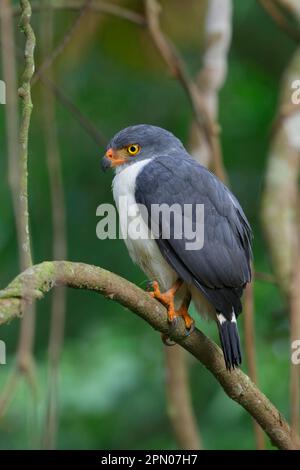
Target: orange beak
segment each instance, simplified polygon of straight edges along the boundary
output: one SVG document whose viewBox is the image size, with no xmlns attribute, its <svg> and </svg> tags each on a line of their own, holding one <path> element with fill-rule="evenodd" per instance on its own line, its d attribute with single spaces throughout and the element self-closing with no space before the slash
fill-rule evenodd
<svg viewBox="0 0 300 470">
<path fill-rule="evenodd" d="M 111 148 L 109 148 L 106 153 L 102 163 L 102 166 L 104 170 L 108 168 L 109 167 L 114 168 L 125 163 L 127 160 L 126 155 L 124 155 L 120 152 Z"/>
</svg>

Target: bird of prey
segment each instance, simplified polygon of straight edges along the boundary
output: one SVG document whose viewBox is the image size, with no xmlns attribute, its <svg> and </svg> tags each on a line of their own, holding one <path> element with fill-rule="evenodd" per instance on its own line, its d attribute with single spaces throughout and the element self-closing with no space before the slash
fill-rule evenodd
<svg viewBox="0 0 300 470">
<path fill-rule="evenodd" d="M 108 145 L 102 163 L 103 169 L 115 168 L 115 176 L 113 182 L 113 194 L 119 213 L 121 231 L 126 230 L 133 217 L 129 210 L 124 210 L 120 203 L 121 197 L 126 198 L 128 207 L 133 204 L 136 208 L 134 216 L 139 218 L 139 231 L 145 236 L 136 237 L 126 232 L 125 242 L 132 260 L 138 264 L 153 284 L 151 295 L 166 306 L 171 329 L 180 315 L 185 322 L 187 333 L 192 331 L 194 323 L 188 312 L 190 301 L 194 303 L 196 310 L 207 318 L 212 317 L 217 323 L 226 366 L 230 370 L 241 364 L 241 351 L 236 318 L 242 312 L 241 297 L 246 284 L 251 281 L 251 250 L 252 232 L 248 221 L 238 201 L 226 186 L 213 174 L 190 156 L 179 139 L 170 132 L 155 126 L 142 124 L 125 128 L 115 135 Z M 183 229 L 181 236 L 176 236 L 174 218 L 161 216 L 159 211 L 150 210 L 162 206 L 169 207 L 175 206 L 183 222 L 189 222 L 197 238 L 197 232 L 203 233 L 203 244 L 188 250 L 190 238 Z M 196 209 L 197 204 L 204 208 L 203 221 L 198 222 Z M 188 206 L 192 208 L 186 213 L 183 209 Z"/>
</svg>

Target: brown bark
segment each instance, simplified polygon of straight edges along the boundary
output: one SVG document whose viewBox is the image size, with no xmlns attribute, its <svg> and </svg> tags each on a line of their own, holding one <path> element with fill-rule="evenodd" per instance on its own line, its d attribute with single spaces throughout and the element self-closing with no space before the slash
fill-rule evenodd
<svg viewBox="0 0 300 470">
<path fill-rule="evenodd" d="M 0 325 L 20 316 L 22 310 L 21 306 L 22 302 L 41 298 L 55 286 L 61 285 L 98 292 L 108 298 L 118 302 L 143 319 L 156 330 L 164 334 L 169 334 L 169 328 L 166 309 L 159 303 L 138 287 L 126 280 L 110 272 L 95 266 L 65 261 L 55 261 L 51 262 L 44 262 L 30 268 L 15 278 L 4 290 L 0 291 Z M 185 336 L 185 326 L 183 321 L 179 321 L 177 326 L 172 335 L 172 339 L 193 355 L 197 359 L 213 374 L 229 397 L 241 405 L 260 425 L 268 435 L 274 445 L 281 449 L 291 450 L 300 448 L 300 439 L 292 433 L 290 427 L 278 410 L 269 400 L 239 368 L 229 373 L 226 369 L 222 352 L 217 345 L 196 328 L 190 336 Z"/>
</svg>

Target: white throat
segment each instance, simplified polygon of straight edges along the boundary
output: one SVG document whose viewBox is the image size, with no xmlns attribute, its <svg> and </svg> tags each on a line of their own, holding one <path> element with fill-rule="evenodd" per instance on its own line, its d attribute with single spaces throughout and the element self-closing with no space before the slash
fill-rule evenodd
<svg viewBox="0 0 300 470">
<path fill-rule="evenodd" d="M 139 174 L 147 164 L 151 163 L 152 159 L 139 161 L 123 169 L 117 173 L 113 181 L 113 196 L 119 212 L 120 227 L 122 235 L 126 234 L 124 241 L 127 247 L 130 256 L 134 262 L 138 264 L 145 273 L 149 279 L 157 279 L 164 291 L 168 289 L 173 285 L 177 277 L 175 272 L 162 256 L 155 240 L 149 236 L 149 229 L 138 209 L 134 216 L 136 223 L 139 227 L 140 239 L 133 238 L 127 230 L 132 221 L 132 217 L 123 207 L 121 202 L 122 198 L 126 197 L 127 207 L 136 206 L 135 192 L 136 186 L 136 179 Z"/>
<path fill-rule="evenodd" d="M 126 196 L 128 199 L 128 204 L 135 204 L 135 189 L 136 179 L 138 175 L 142 170 L 145 166 L 151 162 L 151 160 L 143 160 L 130 165 L 127 168 L 121 169 L 121 167 L 117 168 L 116 174 L 113 180 L 112 186 L 113 188 L 113 194 L 116 205 L 119 207 L 119 200 L 120 196 Z"/>
</svg>

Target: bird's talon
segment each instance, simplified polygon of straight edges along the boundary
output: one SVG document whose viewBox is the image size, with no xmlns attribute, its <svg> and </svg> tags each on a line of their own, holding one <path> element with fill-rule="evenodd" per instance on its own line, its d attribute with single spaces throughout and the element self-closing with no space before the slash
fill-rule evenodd
<svg viewBox="0 0 300 470">
<path fill-rule="evenodd" d="M 159 285 L 157 281 L 153 281 L 152 283 L 153 293 L 159 297 L 163 294 L 161 292 L 159 286 Z"/>
<path fill-rule="evenodd" d="M 168 293 L 161 293 L 158 282 L 156 281 L 154 281 L 149 283 L 149 287 L 153 289 L 152 291 L 148 291 L 151 297 L 159 301 L 168 308 L 170 301 L 170 297 Z"/>
<path fill-rule="evenodd" d="M 172 325 L 177 326 L 178 322 L 178 316 L 176 315 L 177 316 L 168 317 L 168 323 L 169 323 L 172 328 L 174 326 Z"/>
<path fill-rule="evenodd" d="M 174 346 L 176 343 L 172 340 L 171 339 L 167 334 L 163 334 L 161 335 L 163 343 L 167 346 L 170 347 L 170 346 Z"/>
<path fill-rule="evenodd" d="M 151 281 L 147 281 L 146 286 L 146 291 L 150 293 L 154 293 L 152 292 L 153 286 L 153 282 Z"/>
<path fill-rule="evenodd" d="M 172 336 L 172 335 L 176 329 L 178 325 L 178 316 L 173 317 L 175 318 L 169 319 L 168 320 L 168 321 L 170 325 L 169 332 L 170 330 L 170 336 Z"/>
<path fill-rule="evenodd" d="M 186 325 L 186 332 L 185 336 L 187 337 L 189 336 L 194 332 L 195 328 L 195 324 L 194 320 L 188 328 Z"/>
<path fill-rule="evenodd" d="M 176 293 L 182 284 L 182 280 L 178 280 L 169 290 L 163 293 L 160 290 L 158 282 L 154 281 L 151 283 L 153 291 L 149 293 L 152 298 L 156 299 L 162 303 L 167 309 L 168 317 L 168 322 L 170 326 L 170 331 L 169 335 L 165 335 L 162 337 L 165 344 L 170 345 L 170 340 L 169 336 L 172 336 L 174 332 L 178 325 L 178 318 L 181 317 L 184 321 L 186 329 L 186 337 L 194 331 L 194 321 L 188 313 L 188 307 L 189 303 L 184 302 L 184 304 L 178 309 L 180 310 L 175 310 L 174 297 Z"/>
</svg>

